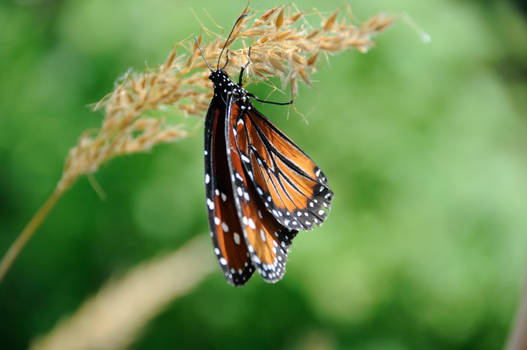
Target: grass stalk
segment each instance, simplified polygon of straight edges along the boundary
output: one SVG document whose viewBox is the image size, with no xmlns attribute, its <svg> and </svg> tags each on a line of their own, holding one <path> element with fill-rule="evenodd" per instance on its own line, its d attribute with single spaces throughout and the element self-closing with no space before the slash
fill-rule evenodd
<svg viewBox="0 0 527 350">
<path fill-rule="evenodd" d="M 35 233 L 50 212 L 66 190 L 66 188 L 62 189 L 56 188 L 46 201 L 36 213 L 16 239 L 11 245 L 6 253 L 0 262 L 0 284 L 11 266 L 25 246 Z"/>
</svg>

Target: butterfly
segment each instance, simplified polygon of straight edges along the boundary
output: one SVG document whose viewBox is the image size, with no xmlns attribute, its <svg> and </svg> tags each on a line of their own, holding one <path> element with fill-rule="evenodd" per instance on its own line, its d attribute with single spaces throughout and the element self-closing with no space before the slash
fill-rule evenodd
<svg viewBox="0 0 527 350">
<path fill-rule="evenodd" d="M 211 236 L 215 253 L 228 283 L 237 286 L 244 285 L 256 270 L 266 282 L 274 283 L 282 279 L 291 242 L 299 230 L 310 230 L 325 221 L 333 195 L 328 185 L 327 178 L 317 165 L 289 138 L 255 108 L 251 100 L 287 106 L 293 102 L 280 103 L 262 100 L 244 89 L 242 85 L 244 71 L 250 63 L 250 47 L 247 63 L 241 67 L 238 84 L 232 81 L 224 69 L 228 63 L 228 55 L 224 66 L 219 68 L 221 57 L 234 29 L 243 16 L 236 21 L 219 56 L 216 69 L 212 70 L 202 53 L 203 58 L 211 72 L 209 78 L 213 82 L 214 94 L 206 115 L 204 144 L 206 200 Z"/>
</svg>

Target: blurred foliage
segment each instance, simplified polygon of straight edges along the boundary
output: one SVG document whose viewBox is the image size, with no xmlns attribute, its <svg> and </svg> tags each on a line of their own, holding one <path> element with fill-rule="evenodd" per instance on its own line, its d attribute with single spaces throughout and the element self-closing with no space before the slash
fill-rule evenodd
<svg viewBox="0 0 527 350">
<path fill-rule="evenodd" d="M 332 211 L 326 224 L 313 232 L 301 233 L 294 243 L 285 279 L 276 285 L 267 285 L 256 275 L 245 287 L 236 289 L 226 284 L 220 270 L 191 294 L 176 301 L 147 327 L 134 349 L 194 348 L 393 349 L 496 349 L 503 345 L 521 293 L 526 254 L 527 142 L 527 23 L 516 2 L 492 1 L 377 1 L 353 1 L 354 15 L 362 19 L 379 12 L 407 13 L 433 37 L 428 45 L 402 19 L 377 39 L 378 47 L 367 54 L 345 53 L 322 63 L 314 89 L 302 87 L 295 106 L 307 116 L 308 125 L 291 110 L 272 106 L 258 106 L 305 150 L 324 170 L 336 195 Z M 84 1 L 21 0 L 0 3 L 0 221 L 0 250 L 2 254 L 58 182 L 67 152 L 84 130 L 100 126 L 101 116 L 87 108 L 111 90 L 116 79 L 131 67 L 137 71 L 162 62 L 174 43 L 199 32 L 199 24 L 192 14 L 192 7 L 209 28 L 214 28 L 204 9 L 227 29 L 246 3 L 206 1 Z M 113 160 L 94 175 L 108 196 L 102 201 L 83 177 L 59 203 L 0 286 L 0 336 L 2 349 L 24 349 L 35 336 L 49 331 L 60 318 L 72 312 L 108 280 L 140 262 L 176 248 L 195 235 L 207 232 L 202 175 L 202 137 L 200 133 L 189 139 L 159 147 L 150 152 Z M 330 13 L 343 2 L 308 0 L 297 5 Z M 273 0 L 252 3 L 254 9 L 267 9 L 280 3 Z M 261 84 L 248 89 L 263 97 L 269 89 Z"/>
</svg>

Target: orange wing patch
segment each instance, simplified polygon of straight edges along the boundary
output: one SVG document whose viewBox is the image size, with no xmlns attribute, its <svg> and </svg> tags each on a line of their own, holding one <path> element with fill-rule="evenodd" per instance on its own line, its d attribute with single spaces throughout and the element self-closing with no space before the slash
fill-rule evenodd
<svg viewBox="0 0 527 350">
<path fill-rule="evenodd" d="M 212 220 L 216 231 L 217 243 L 217 248 L 215 252 L 219 259 L 220 265 L 225 266 L 227 271 L 232 275 L 243 275 L 244 270 L 249 268 L 250 263 L 249 256 L 243 236 L 243 232 L 236 212 L 232 190 L 229 191 L 230 188 L 223 188 L 221 191 L 222 185 L 215 189 L 213 212 L 214 210 L 214 216 Z M 210 203 L 208 199 L 206 203 Z"/>
<path fill-rule="evenodd" d="M 273 146 L 280 151 L 282 155 L 289 159 L 301 169 L 309 176 L 313 178 L 318 178 L 315 173 L 317 168 L 314 162 L 297 146 L 286 136 L 281 132 L 266 118 L 258 113 L 253 113 L 251 116 L 254 122 Z"/>
</svg>

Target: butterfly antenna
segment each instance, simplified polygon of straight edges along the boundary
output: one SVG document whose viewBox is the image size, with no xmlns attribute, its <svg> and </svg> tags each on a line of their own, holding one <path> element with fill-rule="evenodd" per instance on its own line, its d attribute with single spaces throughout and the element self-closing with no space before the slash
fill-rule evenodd
<svg viewBox="0 0 527 350">
<path fill-rule="evenodd" d="M 229 61 L 229 55 L 230 51 L 231 50 L 227 49 L 226 54 L 226 61 L 224 65 L 221 69 L 223 69 L 228 65 Z"/>
<path fill-rule="evenodd" d="M 194 37 L 195 40 L 203 59 L 205 62 L 209 70 L 212 72 L 212 70 L 206 59 L 204 54 L 196 37 Z"/>
<path fill-rule="evenodd" d="M 241 20 L 243 18 L 247 16 L 247 14 L 242 14 L 236 21 L 227 38 L 218 58 L 217 65 L 217 69 L 219 68 L 219 64 L 223 53 L 226 47 L 229 42 L 230 38 L 236 27 Z M 221 69 L 225 68 L 226 64 L 225 64 L 223 68 Z"/>
</svg>

